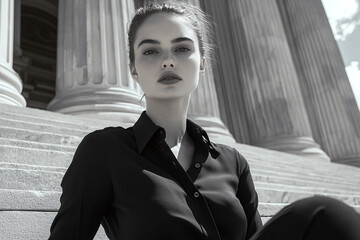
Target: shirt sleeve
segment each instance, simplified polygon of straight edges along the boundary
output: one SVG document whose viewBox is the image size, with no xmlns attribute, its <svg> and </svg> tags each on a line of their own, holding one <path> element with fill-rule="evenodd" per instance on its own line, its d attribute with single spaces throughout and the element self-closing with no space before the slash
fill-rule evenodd
<svg viewBox="0 0 360 240">
<path fill-rule="evenodd" d="M 107 209 L 112 198 L 112 186 L 109 173 L 106 162 L 106 157 L 103 144 L 107 141 L 101 141 L 101 137 L 95 132 L 86 136 L 82 141 L 76 151 L 73 160 L 64 176 L 61 184 L 63 191 L 60 200 L 61 206 L 53 222 L 50 230 L 51 234 L 49 240 L 56 240 L 65 239 L 69 240 L 82 239 L 93 239 L 100 225 L 102 219 Z"/>
<path fill-rule="evenodd" d="M 239 183 L 238 187 L 237 196 L 240 201 L 242 205 L 247 218 L 247 230 L 246 239 L 249 239 L 253 235 L 260 229 L 262 228 L 262 222 L 258 210 L 257 211 L 258 205 L 258 196 L 254 186 L 253 180 L 250 172 L 250 168 L 248 163 L 244 157 L 235 149 L 239 163 Z"/>
</svg>

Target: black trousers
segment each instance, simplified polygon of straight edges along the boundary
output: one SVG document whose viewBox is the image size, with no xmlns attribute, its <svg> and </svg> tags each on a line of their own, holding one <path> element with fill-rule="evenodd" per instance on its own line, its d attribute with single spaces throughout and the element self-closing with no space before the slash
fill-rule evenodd
<svg viewBox="0 0 360 240">
<path fill-rule="evenodd" d="M 296 201 L 283 209 L 265 224 L 263 228 L 252 237 L 251 240 L 336 240 L 360 240 L 360 215 L 351 207 L 338 200 L 326 197 L 319 197 L 317 196 Z"/>
</svg>

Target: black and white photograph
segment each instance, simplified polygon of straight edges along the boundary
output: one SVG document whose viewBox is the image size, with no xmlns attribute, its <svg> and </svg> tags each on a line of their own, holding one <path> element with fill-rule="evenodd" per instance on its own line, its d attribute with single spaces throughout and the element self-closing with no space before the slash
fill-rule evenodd
<svg viewBox="0 0 360 240">
<path fill-rule="evenodd" d="M 360 240 L 360 0 L 0 0 L 0 240 L 306 240 Z"/>
</svg>

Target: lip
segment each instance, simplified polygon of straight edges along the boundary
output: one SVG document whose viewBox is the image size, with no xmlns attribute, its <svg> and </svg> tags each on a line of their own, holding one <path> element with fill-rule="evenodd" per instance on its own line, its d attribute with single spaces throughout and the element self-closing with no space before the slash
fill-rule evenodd
<svg viewBox="0 0 360 240">
<path fill-rule="evenodd" d="M 166 73 L 162 75 L 158 81 L 159 82 L 163 84 L 171 84 L 176 83 L 182 80 L 179 76 L 173 73 Z"/>
</svg>

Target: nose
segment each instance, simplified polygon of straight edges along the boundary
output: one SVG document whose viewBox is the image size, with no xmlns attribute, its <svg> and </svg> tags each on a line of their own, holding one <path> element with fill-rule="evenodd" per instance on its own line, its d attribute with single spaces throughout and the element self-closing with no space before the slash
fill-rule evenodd
<svg viewBox="0 0 360 240">
<path fill-rule="evenodd" d="M 164 69 L 175 69 L 175 63 L 173 59 L 171 57 L 167 56 L 163 59 L 163 60 L 161 64 L 161 68 Z"/>
</svg>

